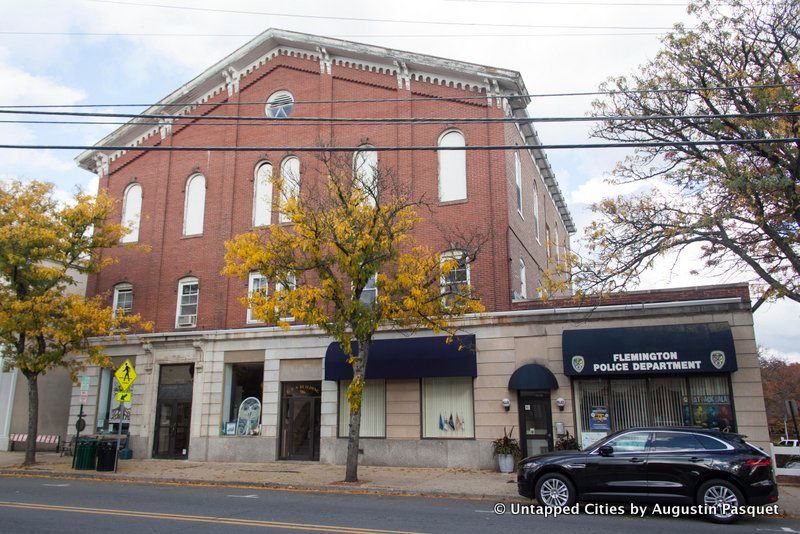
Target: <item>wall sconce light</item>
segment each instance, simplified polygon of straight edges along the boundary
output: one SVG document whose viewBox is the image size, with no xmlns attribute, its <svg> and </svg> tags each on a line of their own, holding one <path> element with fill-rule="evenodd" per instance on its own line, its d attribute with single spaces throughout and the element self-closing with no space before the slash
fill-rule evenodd
<svg viewBox="0 0 800 534">
<path fill-rule="evenodd" d="M 506 412 L 510 411 L 510 408 L 511 404 L 509 399 L 508 398 L 504 398 L 502 401 L 502 405 L 504 409 Z"/>
<path fill-rule="evenodd" d="M 563 411 L 565 407 L 566 403 L 565 399 L 561 397 L 558 397 L 555 402 L 556 402 L 556 406 L 558 407 L 559 411 Z"/>
</svg>

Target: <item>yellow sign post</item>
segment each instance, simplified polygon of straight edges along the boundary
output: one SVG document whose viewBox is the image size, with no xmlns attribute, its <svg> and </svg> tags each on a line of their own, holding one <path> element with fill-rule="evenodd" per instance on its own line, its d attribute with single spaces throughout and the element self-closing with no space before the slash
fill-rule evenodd
<svg viewBox="0 0 800 534">
<path fill-rule="evenodd" d="M 115 372 L 115 376 L 119 383 L 122 391 L 127 391 L 131 384 L 135 381 L 138 376 L 134 368 L 129 359 L 126 359 L 122 366 Z"/>
</svg>

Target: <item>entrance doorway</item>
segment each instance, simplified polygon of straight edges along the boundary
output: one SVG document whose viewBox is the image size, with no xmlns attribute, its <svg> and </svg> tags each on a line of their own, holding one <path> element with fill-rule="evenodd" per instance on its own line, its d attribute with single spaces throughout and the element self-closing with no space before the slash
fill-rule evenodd
<svg viewBox="0 0 800 534">
<path fill-rule="evenodd" d="M 549 452 L 553 450 L 552 414 L 549 391 L 519 391 L 520 438 L 523 457 Z"/>
<path fill-rule="evenodd" d="M 320 433 L 321 393 L 321 382 L 283 382 L 282 386 L 281 409 L 280 459 L 314 461 L 319 460 Z"/>
<path fill-rule="evenodd" d="M 160 365 L 160 373 L 156 414 L 153 458 L 172 459 L 184 459 L 188 456 L 192 399 L 194 364 L 180 364 L 176 365 Z"/>
</svg>

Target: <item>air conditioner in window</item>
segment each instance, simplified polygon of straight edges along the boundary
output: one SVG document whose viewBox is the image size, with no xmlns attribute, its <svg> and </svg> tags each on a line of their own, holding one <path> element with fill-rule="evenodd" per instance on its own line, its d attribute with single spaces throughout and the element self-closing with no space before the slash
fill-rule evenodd
<svg viewBox="0 0 800 534">
<path fill-rule="evenodd" d="M 179 327 L 186 326 L 195 326 L 196 322 L 196 315 L 179 315 L 177 323 Z"/>
</svg>

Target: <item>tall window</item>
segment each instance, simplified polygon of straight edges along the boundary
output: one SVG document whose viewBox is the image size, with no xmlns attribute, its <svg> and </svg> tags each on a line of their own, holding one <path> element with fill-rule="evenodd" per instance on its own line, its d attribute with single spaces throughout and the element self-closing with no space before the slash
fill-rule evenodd
<svg viewBox="0 0 800 534">
<path fill-rule="evenodd" d="M 539 219 L 539 201 L 538 184 L 534 178 L 533 185 L 534 200 L 533 209 L 534 216 L 533 225 L 533 229 L 534 235 L 537 240 L 540 240 Z"/>
<path fill-rule="evenodd" d="M 378 195 L 378 152 L 370 149 L 375 148 L 369 145 L 363 145 L 361 150 L 355 153 L 353 162 L 354 170 L 354 176 L 356 183 L 367 195 L 369 203 L 374 205 Z"/>
<path fill-rule="evenodd" d="M 360 437 L 385 437 L 386 404 L 385 395 L 385 380 L 365 380 L 362 399 Z M 350 411 L 347 396 L 348 381 L 341 381 L 339 387 L 339 437 L 349 437 L 349 419 Z"/>
<path fill-rule="evenodd" d="M 267 295 L 268 287 L 267 278 L 258 272 L 252 272 L 249 274 L 248 287 L 248 296 L 251 297 L 258 292 L 263 295 Z M 259 323 L 264 322 L 253 317 L 251 306 L 248 306 L 247 313 L 247 323 Z"/>
<path fill-rule="evenodd" d="M 121 238 L 121 242 L 126 243 L 138 242 L 141 215 L 142 201 L 142 188 L 140 184 L 136 183 L 131 183 L 125 190 L 123 198 L 122 225 L 131 231 Z"/>
<path fill-rule="evenodd" d="M 520 155 L 518 150 L 514 152 L 514 160 L 515 184 L 516 192 L 517 208 L 520 213 L 522 212 L 522 176 Z"/>
<path fill-rule="evenodd" d="M 377 300 L 377 274 L 373 274 L 368 280 L 359 297 L 359 300 L 367 306 L 374 305 Z"/>
<path fill-rule="evenodd" d="M 126 315 L 132 313 L 133 307 L 133 286 L 128 283 L 122 283 L 114 287 L 113 303 L 112 308 L 112 312 L 115 316 L 119 309 Z"/>
<path fill-rule="evenodd" d="M 272 165 L 268 162 L 260 162 L 256 167 L 254 177 L 253 221 L 253 226 L 262 226 L 271 224 L 272 200 L 272 184 L 270 180 L 272 173 Z"/>
<path fill-rule="evenodd" d="M 553 244 L 551 238 L 550 226 L 547 223 L 545 226 L 545 234 L 546 244 L 545 242 L 546 250 L 546 254 L 549 262 L 552 255 L 552 250 Z"/>
<path fill-rule="evenodd" d="M 560 263 L 560 239 L 558 229 L 558 225 L 556 224 L 554 228 L 555 234 L 555 247 L 556 263 Z"/>
<path fill-rule="evenodd" d="M 443 202 L 467 199 L 466 161 L 466 150 L 439 150 L 438 154 L 439 166 L 439 200 Z M 443 147 L 465 147 L 465 140 L 463 134 L 455 130 L 451 130 L 444 133 L 439 139 L 438 146 Z"/>
<path fill-rule="evenodd" d="M 297 287 L 296 276 L 292 273 L 287 274 L 287 285 L 279 281 L 275 283 L 275 288 L 276 292 L 286 290 L 293 290 Z M 290 322 L 294 320 L 294 318 L 290 316 L 288 317 L 281 317 L 282 320 Z"/>
<path fill-rule="evenodd" d="M 179 281 L 178 290 L 176 327 L 193 327 L 197 325 L 197 320 L 199 293 L 199 282 L 197 278 L 189 277 Z"/>
<path fill-rule="evenodd" d="M 290 222 L 290 218 L 284 212 L 285 203 L 288 199 L 298 197 L 300 190 L 300 163 L 298 157 L 290 156 L 283 160 L 281 167 L 281 174 L 283 185 L 281 193 L 281 210 L 279 214 L 279 222 L 283 223 Z"/>
<path fill-rule="evenodd" d="M 469 287 L 470 279 L 469 265 L 467 256 L 465 251 L 455 250 L 453 251 L 448 251 L 442 254 L 440 260 L 442 270 L 441 285 L 441 290 L 445 295 L 459 293 L 464 291 Z"/>
<path fill-rule="evenodd" d="M 131 402 L 120 402 L 116 400 L 116 394 L 121 391 L 120 383 L 113 376 L 114 368 L 101 368 L 99 378 L 99 387 L 97 404 L 96 433 L 117 433 L 119 430 L 119 424 L 122 423 L 122 432 L 127 433 L 130 420 Z"/>
<path fill-rule="evenodd" d="M 259 362 L 226 364 L 225 368 L 222 413 L 224 422 L 237 422 L 239 415 L 239 409 L 245 399 L 253 397 L 263 402 L 263 394 L 264 361 Z M 243 435 L 248 428 L 247 423 L 237 426 L 237 435 Z"/>
<path fill-rule="evenodd" d="M 289 116 L 293 108 L 294 99 L 292 94 L 290 92 L 282 90 L 274 93 L 270 96 L 265 107 L 265 112 L 268 117 L 273 118 L 285 118 Z"/>
<path fill-rule="evenodd" d="M 445 377 L 443 378 L 422 378 L 422 414 L 423 438 L 474 438 L 474 422 L 473 379 L 469 377 Z"/>
<path fill-rule="evenodd" d="M 527 288 L 526 271 L 526 267 L 523 259 L 520 259 L 519 266 L 520 290 L 519 299 L 527 299 Z"/>
<path fill-rule="evenodd" d="M 205 177 L 201 174 L 196 174 L 189 178 L 186 185 L 185 196 L 184 230 L 182 234 L 186 236 L 195 235 L 203 234 L 204 213 L 206 186 Z"/>
</svg>

